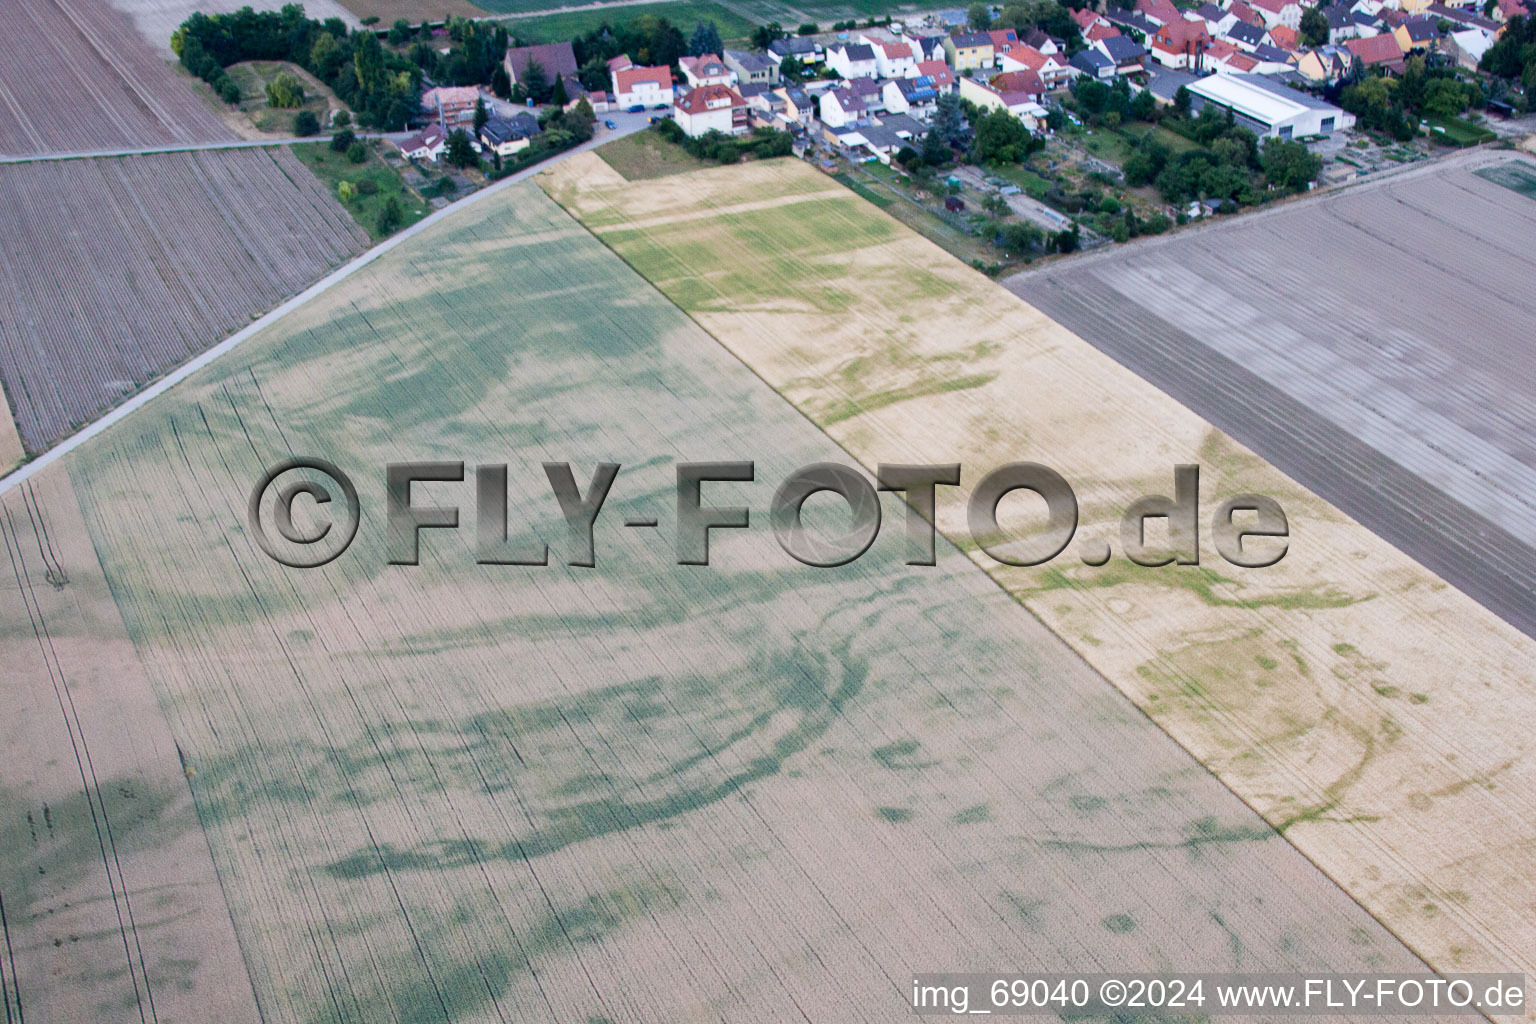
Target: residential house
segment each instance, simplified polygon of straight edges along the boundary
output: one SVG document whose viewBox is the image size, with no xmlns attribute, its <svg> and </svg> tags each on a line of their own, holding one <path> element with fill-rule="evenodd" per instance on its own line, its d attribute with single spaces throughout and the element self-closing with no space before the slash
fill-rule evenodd
<svg viewBox="0 0 1536 1024">
<path fill-rule="evenodd" d="M 1477 27 L 1454 29 L 1443 41 L 1442 48 L 1444 52 L 1452 56 L 1460 66 L 1476 70 L 1482 57 L 1493 44 L 1495 38 Z"/>
<path fill-rule="evenodd" d="M 1397 0 L 1397 7 L 1403 12 L 1411 16 L 1425 13 L 1431 4 L 1432 0 Z"/>
<path fill-rule="evenodd" d="M 1045 91 L 1039 76 L 1029 71 L 1001 73 L 986 83 L 974 78 L 961 78 L 960 83 L 960 95 L 980 107 L 992 109 L 1003 109 L 1023 121 L 1033 132 L 1046 117 L 1046 110 L 1041 104 Z"/>
<path fill-rule="evenodd" d="M 1178 7 L 1170 0 L 1138 0 L 1134 9 L 1158 26 L 1162 26 L 1171 22 L 1182 20 L 1183 16 Z"/>
<path fill-rule="evenodd" d="M 542 73 L 545 84 L 552 84 L 556 77 L 575 76 L 578 68 L 571 41 L 510 48 L 505 53 L 503 63 L 512 83 L 529 87 L 529 71 L 536 66 Z"/>
<path fill-rule="evenodd" d="M 1102 21 L 1092 26 L 1084 35 L 1085 44 L 1090 46 L 1100 39 L 1123 34 L 1120 29 L 1106 22 Z"/>
<path fill-rule="evenodd" d="M 776 93 L 784 98 L 784 115 L 787 120 L 804 128 L 809 126 L 810 121 L 816 110 L 815 103 L 803 87 L 796 85 L 787 85 L 779 88 Z"/>
<path fill-rule="evenodd" d="M 1344 4 L 1334 3 L 1321 7 L 1320 11 L 1327 18 L 1329 29 L 1328 44 L 1336 46 L 1345 40 L 1360 36 L 1359 25 L 1355 19 L 1356 12 Z"/>
<path fill-rule="evenodd" d="M 1154 34 L 1160 23 L 1154 22 L 1139 12 L 1113 9 L 1105 13 L 1105 19 L 1135 41 L 1143 43 Z"/>
<path fill-rule="evenodd" d="M 1146 60 L 1146 50 L 1128 37 L 1121 35 L 1100 40 L 1094 44 L 1094 48 L 1112 61 L 1117 74 L 1126 75 L 1139 73 L 1144 69 Z"/>
<path fill-rule="evenodd" d="M 1062 45 L 1043 30 L 1038 28 L 1034 28 L 1027 31 L 1020 37 L 1021 41 L 1044 53 L 1051 54 L 1063 52 Z"/>
<path fill-rule="evenodd" d="M 1497 0 L 1496 6 L 1493 12 L 1496 20 L 1502 23 L 1507 23 L 1509 19 L 1515 16 L 1524 16 L 1528 17 L 1536 13 L 1536 9 L 1532 5 L 1531 0 Z"/>
<path fill-rule="evenodd" d="M 822 46 L 808 37 L 793 36 L 773 41 L 768 48 L 767 53 L 768 58 L 778 64 L 786 57 L 793 57 L 803 64 L 819 63 L 823 58 Z"/>
<path fill-rule="evenodd" d="M 1297 0 L 1247 0 L 1248 4 L 1258 13 L 1263 20 L 1266 30 L 1278 25 L 1284 25 L 1293 29 L 1299 29 L 1302 6 Z"/>
<path fill-rule="evenodd" d="M 958 87 L 956 76 L 953 71 L 945 61 L 941 60 L 920 61 L 917 67 L 919 76 L 926 77 L 931 81 L 936 91 L 941 94 L 956 91 Z"/>
<path fill-rule="evenodd" d="M 1395 30 L 1394 35 L 1399 45 L 1405 53 L 1438 52 L 1443 33 L 1439 30 L 1438 19 L 1426 16 L 1411 18 Z"/>
<path fill-rule="evenodd" d="M 723 55 L 724 62 L 735 74 L 737 83 L 744 85 L 755 83 L 761 83 L 773 86 L 779 82 L 779 65 L 764 54 L 754 52 L 726 49 Z"/>
<path fill-rule="evenodd" d="M 429 118 L 450 129 L 454 126 L 473 123 L 476 105 L 480 98 L 479 89 L 474 86 L 457 87 L 437 87 L 427 90 L 422 97 L 421 104 L 423 111 Z"/>
<path fill-rule="evenodd" d="M 1201 70 L 1207 70 L 1219 73 L 1253 73 L 1259 65 L 1259 60 L 1246 51 L 1239 48 L 1227 39 L 1215 39 L 1207 47 L 1197 66 Z"/>
<path fill-rule="evenodd" d="M 448 132 L 435 123 L 429 125 L 420 132 L 397 141 L 390 140 L 406 159 L 438 161 L 446 150 Z"/>
<path fill-rule="evenodd" d="M 1475 28 L 1483 31 L 1493 37 L 1498 31 L 1499 27 L 1497 22 L 1468 10 L 1448 6 L 1442 3 L 1433 3 L 1426 9 L 1426 14 L 1451 21 L 1453 25 L 1453 32 L 1465 28 Z"/>
<path fill-rule="evenodd" d="M 1160 25 L 1150 42 L 1149 49 L 1151 57 L 1163 66 L 1178 69 L 1198 66 L 1198 57 L 1211 42 L 1204 20 L 1191 20 L 1181 18 Z"/>
<path fill-rule="evenodd" d="M 691 90 L 673 104 L 674 119 L 688 136 L 697 138 L 713 131 L 728 135 L 741 135 L 749 132 L 749 117 L 746 100 L 727 84 L 706 84 Z"/>
<path fill-rule="evenodd" d="M 945 33 L 934 33 L 917 35 L 910 38 L 919 63 L 930 61 L 946 61 L 945 45 L 949 36 Z"/>
<path fill-rule="evenodd" d="M 718 55 L 705 53 L 697 56 L 682 56 L 678 62 L 689 88 L 696 88 L 707 85 L 721 85 L 730 86 L 736 83 L 736 75 Z"/>
<path fill-rule="evenodd" d="M 1230 28 L 1226 33 L 1225 38 L 1240 48 L 1246 50 L 1252 50 L 1258 46 L 1267 44 L 1269 40 L 1267 29 L 1244 22 L 1239 22 Z"/>
<path fill-rule="evenodd" d="M 1091 79 L 1103 81 L 1114 78 L 1116 71 L 1115 62 L 1099 49 L 1083 49 L 1069 59 L 1069 66 Z"/>
<path fill-rule="evenodd" d="M 1269 30 L 1271 44 L 1280 49 L 1293 53 L 1297 52 L 1300 48 L 1299 34 L 1297 30 L 1284 25 L 1277 25 Z"/>
<path fill-rule="evenodd" d="M 1329 44 L 1309 51 L 1301 55 L 1297 63 L 1297 71 L 1310 81 L 1321 84 L 1333 84 L 1349 74 L 1353 66 L 1355 58 L 1350 51 L 1340 46 Z"/>
<path fill-rule="evenodd" d="M 829 90 L 821 95 L 819 102 L 819 116 L 822 123 L 831 128 L 840 128 L 855 122 L 866 116 L 868 112 L 867 105 L 862 98 L 855 96 L 847 87 Z"/>
<path fill-rule="evenodd" d="M 648 66 L 629 64 L 612 72 L 614 103 L 619 110 L 631 110 L 635 108 L 651 108 L 662 109 L 673 105 L 674 91 L 670 69 L 665 66 Z"/>
<path fill-rule="evenodd" d="M 511 156 L 529 146 L 533 137 L 541 131 L 536 116 L 524 110 L 510 119 L 491 116 L 481 128 L 479 139 L 484 148 L 504 158 Z"/>
<path fill-rule="evenodd" d="M 1108 24 L 1103 17 L 1091 8 L 1085 7 L 1081 9 L 1069 9 L 1070 15 L 1079 27 L 1079 31 L 1085 36 L 1090 29 L 1099 24 Z"/>
<path fill-rule="evenodd" d="M 1276 75 L 1293 71 L 1297 55 L 1269 44 L 1265 44 L 1250 50 L 1248 55 L 1257 60 L 1257 65 L 1254 70 L 1258 75 Z"/>
<path fill-rule="evenodd" d="M 866 34 L 861 38 L 872 48 L 876 60 L 877 78 L 903 78 L 915 75 L 918 58 L 911 43 L 904 40 L 891 41 L 874 38 Z"/>
<path fill-rule="evenodd" d="M 1031 46 L 1025 44 L 1016 50 L 1004 56 L 1000 63 L 1001 70 L 1005 72 L 1020 70 L 1029 70 L 1039 75 L 1048 90 L 1064 86 L 1076 73 L 1061 54 L 1045 54 Z"/>
<path fill-rule="evenodd" d="M 1394 33 L 1383 33 L 1376 36 L 1351 39 L 1344 43 L 1345 48 L 1358 59 L 1364 68 L 1380 68 L 1391 73 L 1400 74 L 1405 66 L 1404 52 Z"/>
<path fill-rule="evenodd" d="M 1262 16 L 1244 0 L 1232 0 L 1228 8 L 1229 12 L 1241 22 L 1261 28 L 1265 28 L 1265 22 Z"/>
<path fill-rule="evenodd" d="M 873 47 L 865 43 L 845 43 L 828 48 L 826 60 L 827 65 L 845 79 L 866 78 L 875 78 L 878 74 L 878 64 Z"/>
<path fill-rule="evenodd" d="M 1236 14 L 1229 10 L 1222 8 L 1211 2 L 1206 2 L 1196 9 L 1195 13 L 1206 23 L 1208 33 L 1213 37 L 1222 35 L 1239 20 Z"/>
<path fill-rule="evenodd" d="M 896 113 L 913 113 L 926 114 L 934 110 L 939 93 L 935 88 L 931 79 L 925 76 L 919 76 L 912 78 L 901 78 L 888 80 L 883 84 L 882 94 L 885 110 Z"/>
<path fill-rule="evenodd" d="M 994 29 L 987 32 L 993 42 L 993 55 L 994 65 L 999 65 L 1004 57 L 1023 45 L 1016 31 L 1011 29 Z"/>
<path fill-rule="evenodd" d="M 966 32 L 954 34 L 947 39 L 945 45 L 946 61 L 957 72 L 980 68 L 991 68 L 995 63 L 992 38 L 987 32 Z"/>
</svg>

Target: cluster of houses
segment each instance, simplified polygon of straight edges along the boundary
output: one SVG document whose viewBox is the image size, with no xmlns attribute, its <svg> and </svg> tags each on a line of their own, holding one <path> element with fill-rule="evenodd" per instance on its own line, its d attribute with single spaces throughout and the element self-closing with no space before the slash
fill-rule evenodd
<svg viewBox="0 0 1536 1024">
<path fill-rule="evenodd" d="M 856 158 L 889 162 L 902 147 L 920 142 L 939 97 L 953 92 L 983 108 L 1006 110 L 1033 131 L 1045 132 L 1047 95 L 1080 75 L 1105 82 L 1122 76 L 1167 104 L 1185 87 L 1198 107 L 1211 103 L 1228 110 L 1263 137 L 1299 138 L 1330 134 L 1354 125 L 1354 116 L 1293 86 L 1327 84 L 1365 68 L 1400 74 L 1409 55 L 1428 52 L 1473 68 L 1513 14 L 1524 13 L 1530 0 L 1495 0 L 1487 17 L 1475 0 L 1325 0 L 1208 0 L 1195 8 L 1181 8 L 1169 0 L 1137 0 L 1133 9 L 1073 10 L 1085 47 L 1068 56 L 1064 42 L 1039 29 L 969 31 L 964 12 L 941 12 L 918 23 L 844 32 L 828 43 L 798 36 L 776 40 L 764 53 L 732 50 L 681 58 L 679 81 L 668 67 L 636 65 L 627 55 L 610 60 L 608 90 L 589 90 L 579 81 L 573 46 L 568 42 L 509 48 L 504 65 L 513 84 L 559 83 L 569 105 L 585 99 L 595 111 L 668 111 L 687 135 L 742 135 L 761 125 L 818 136 Z M 453 128 L 472 129 L 478 89 L 434 87 L 422 98 L 430 126 L 399 145 L 408 156 L 438 159 Z M 527 146 L 540 128 L 531 113 L 490 118 L 475 136 L 476 149 L 508 156 Z M 1327 21 L 1327 42 L 1311 47 L 1301 44 L 1303 13 L 1314 5 Z M 797 85 L 781 79 L 780 65 L 789 58 L 817 80 Z"/>
</svg>

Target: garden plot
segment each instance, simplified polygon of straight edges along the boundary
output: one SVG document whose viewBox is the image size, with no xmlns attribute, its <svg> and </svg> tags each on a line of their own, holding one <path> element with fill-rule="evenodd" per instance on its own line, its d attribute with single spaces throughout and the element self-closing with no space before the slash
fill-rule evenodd
<svg viewBox="0 0 1536 1024">
<path fill-rule="evenodd" d="M 0 373 L 25 447 L 36 454 L 136 390 L 298 292 L 365 247 L 368 238 L 330 193 L 285 149 L 240 149 L 0 166 L 0 191 L 8 211 L 8 243 L 0 248 Z"/>
<path fill-rule="evenodd" d="M 1536 715 L 1532 641 L 1108 357 L 861 200 L 823 198 L 826 178 L 802 163 L 782 160 L 621 184 L 596 156 L 583 155 L 540 177 L 550 194 L 861 462 L 963 463 L 969 485 L 1000 464 L 1023 459 L 1052 465 L 1072 483 L 1081 507 L 1080 537 L 1118 544 L 1119 515 L 1139 496 L 1172 493 L 1174 464 L 1200 464 L 1202 516 L 1234 492 L 1274 495 L 1290 516 L 1290 554 L 1271 569 L 1243 570 L 1218 560 L 1207 538 L 1202 565 L 1143 569 L 1120 557 L 1097 569 L 1080 563 L 1076 546 L 1043 567 L 1014 569 L 972 552 L 996 579 L 1333 878 L 1439 969 L 1536 970 L 1534 793 L 1536 774 L 1523 724 Z M 940 506 L 939 524 L 949 537 L 966 538 L 963 486 Z"/>
<path fill-rule="evenodd" d="M 0 156 L 126 149 L 231 140 L 233 134 L 187 77 L 176 74 L 163 57 L 137 36 L 126 18 L 103 0 L 32 0 L 8 6 L 4 33 L 0 34 Z M 168 32 L 160 47 L 168 46 Z"/>
<path fill-rule="evenodd" d="M 942 544 L 937 567 L 906 567 L 901 532 L 892 528 L 863 561 L 832 571 L 793 564 L 760 523 L 773 487 L 796 466 L 846 456 L 529 182 L 468 206 L 401 245 L 39 474 L 56 489 L 3 497 L 9 520 L 78 500 L 99 566 L 73 565 L 57 598 L 110 592 L 134 648 L 124 671 L 152 680 L 173 746 L 153 749 L 156 764 L 186 776 L 263 1021 L 888 1021 L 905 1015 L 912 971 L 995 967 L 1415 969 L 1418 960 L 957 551 Z M 471 530 L 428 533 L 418 567 L 385 564 L 382 465 L 407 458 L 510 464 L 510 540 L 552 544 L 550 567 L 476 566 Z M 352 548 L 321 570 L 286 570 L 259 553 L 246 525 L 247 492 L 263 469 L 290 453 L 329 457 L 358 482 L 364 519 Z M 711 567 L 678 567 L 671 539 L 677 460 L 755 459 L 757 483 L 710 485 L 710 501 L 751 505 L 756 529 L 715 534 Z M 568 569 L 540 461 L 569 459 L 579 480 L 601 459 L 625 463 L 597 526 L 597 567 Z M 0 680 L 6 704 L 50 702 L 51 675 L 31 665 Z M 44 941 L 18 944 L 30 982 L 45 988 L 64 954 Z M 424 484 L 416 500 L 464 503 L 467 527 L 473 485 Z M 0 657 L 13 665 L 38 639 L 20 627 L 0 637 Z M 37 739 L 26 771 L 69 756 L 66 742 Z M 661 530 L 625 529 L 625 518 L 661 514 Z M 33 574 L 47 563 L 20 543 Z"/>
</svg>

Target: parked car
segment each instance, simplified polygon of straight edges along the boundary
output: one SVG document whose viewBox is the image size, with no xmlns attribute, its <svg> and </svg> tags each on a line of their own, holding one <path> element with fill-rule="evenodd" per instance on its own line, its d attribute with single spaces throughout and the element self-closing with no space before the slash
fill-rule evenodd
<svg viewBox="0 0 1536 1024">
<path fill-rule="evenodd" d="M 607 129 L 612 130 L 618 128 L 615 122 L 611 120 L 605 120 L 604 124 Z"/>
<path fill-rule="evenodd" d="M 643 104 L 636 104 L 631 106 L 627 110 L 628 113 L 638 113 L 643 112 L 645 108 Z"/>
</svg>

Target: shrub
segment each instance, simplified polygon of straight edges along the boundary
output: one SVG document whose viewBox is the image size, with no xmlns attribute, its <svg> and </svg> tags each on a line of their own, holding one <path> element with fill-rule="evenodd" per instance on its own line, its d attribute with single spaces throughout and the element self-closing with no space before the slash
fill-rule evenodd
<svg viewBox="0 0 1536 1024">
<path fill-rule="evenodd" d="M 216 88 L 222 100 L 231 105 L 239 103 L 242 97 L 238 86 L 229 76 L 223 76 L 218 82 Z"/>
<path fill-rule="evenodd" d="M 393 233 L 403 223 L 404 211 L 398 197 L 390 196 L 381 207 L 378 218 L 378 234 L 387 235 Z"/>
<path fill-rule="evenodd" d="M 338 199 L 343 203 L 347 203 L 354 199 L 357 193 L 357 189 L 353 183 L 347 180 L 343 180 L 337 183 L 336 191 Z"/>
<path fill-rule="evenodd" d="M 304 103 L 304 91 L 298 78 L 290 72 L 284 71 L 278 74 L 266 85 L 266 95 L 269 106 L 286 109 L 297 108 Z"/>
<path fill-rule="evenodd" d="M 313 112 L 305 110 L 298 113 L 294 120 L 294 133 L 300 137 L 309 137 L 318 133 L 320 129 L 319 120 Z"/>
<path fill-rule="evenodd" d="M 351 124 L 351 115 L 349 111 L 343 109 L 335 112 L 332 118 L 332 125 L 337 128 L 345 128 Z"/>
<path fill-rule="evenodd" d="M 356 140 L 355 134 L 350 129 L 344 128 L 332 136 L 329 145 L 332 151 L 345 154 Z"/>
<path fill-rule="evenodd" d="M 354 183 L 358 194 L 366 196 L 377 194 L 379 187 L 376 181 L 370 178 L 360 178 Z"/>
<path fill-rule="evenodd" d="M 346 156 L 349 161 L 356 164 L 364 162 L 367 157 L 367 147 L 360 141 L 354 141 L 346 149 Z"/>
</svg>

